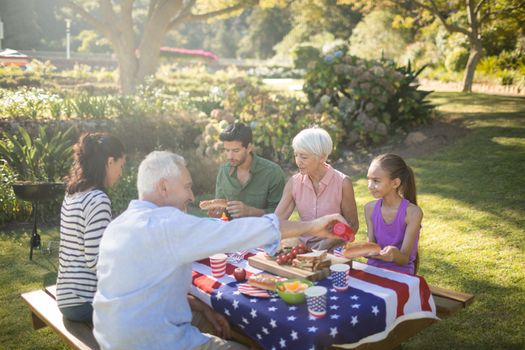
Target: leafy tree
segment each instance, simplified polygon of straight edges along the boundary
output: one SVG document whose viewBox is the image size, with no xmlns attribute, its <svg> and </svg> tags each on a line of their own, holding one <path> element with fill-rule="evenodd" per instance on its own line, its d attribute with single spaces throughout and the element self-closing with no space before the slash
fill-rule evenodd
<svg viewBox="0 0 525 350">
<path fill-rule="evenodd" d="M 345 3 L 352 4 L 363 11 L 369 11 L 376 7 L 392 6 L 406 10 L 408 15 L 417 16 L 426 16 L 430 15 L 438 19 L 449 33 L 460 33 L 468 37 L 469 47 L 469 55 L 463 81 L 463 92 L 471 92 L 472 85 L 476 67 L 483 54 L 483 47 L 482 34 L 493 23 L 500 21 L 506 21 L 510 18 L 515 21 L 525 25 L 525 3 L 521 0 L 404 0 L 400 1 L 388 0 L 340 0 Z M 458 13 L 462 14 L 460 20 L 456 20 Z"/>
<path fill-rule="evenodd" d="M 136 86 L 144 81 L 146 77 L 155 73 L 159 63 L 160 49 L 166 35 L 170 31 L 180 27 L 184 23 L 190 21 L 201 21 L 238 14 L 248 7 L 254 6 L 258 1 L 254 0 L 239 1 L 233 0 L 148 0 L 123 0 L 115 3 L 110 0 L 61 0 L 67 8 L 90 24 L 93 28 L 108 40 L 118 61 L 120 86 L 123 93 L 132 93 Z"/>
</svg>

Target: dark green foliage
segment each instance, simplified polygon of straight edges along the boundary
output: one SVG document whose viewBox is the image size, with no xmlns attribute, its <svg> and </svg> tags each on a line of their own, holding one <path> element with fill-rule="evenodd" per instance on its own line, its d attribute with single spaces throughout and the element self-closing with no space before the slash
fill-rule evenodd
<svg viewBox="0 0 525 350">
<path fill-rule="evenodd" d="M 318 59 L 314 67 L 307 71 L 303 89 L 307 95 L 310 105 L 321 111 L 327 112 L 343 124 L 347 134 L 345 142 L 348 144 L 378 142 L 384 139 L 389 132 L 393 132 L 398 128 L 407 129 L 415 125 L 430 121 L 432 106 L 424 100 L 427 93 L 417 90 L 418 85 L 415 80 L 424 68 L 414 71 L 410 63 L 405 67 L 396 67 L 393 61 L 384 59 L 376 60 L 365 60 L 347 54 L 342 48 Z"/>
</svg>

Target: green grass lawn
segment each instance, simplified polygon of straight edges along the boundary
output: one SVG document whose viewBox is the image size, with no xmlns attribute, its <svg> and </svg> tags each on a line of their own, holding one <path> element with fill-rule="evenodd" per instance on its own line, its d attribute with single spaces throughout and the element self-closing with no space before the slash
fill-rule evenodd
<svg viewBox="0 0 525 350">
<path fill-rule="evenodd" d="M 476 299 L 471 306 L 429 328 L 402 346 L 407 349 L 522 349 L 525 345 L 525 261 L 524 257 L 525 193 L 523 182 L 525 178 L 525 98 L 492 96 L 479 94 L 433 93 L 431 98 L 446 119 L 460 122 L 471 130 L 464 138 L 433 154 L 408 160 L 415 170 L 418 184 L 419 203 L 425 214 L 420 245 L 421 264 L 420 272 L 431 284 L 474 294 Z M 21 293 L 54 283 L 57 265 L 56 254 L 44 255 L 37 251 L 32 262 L 28 261 L 28 245 L 30 227 L 0 233 L 0 349 L 65 349 L 60 339 L 48 330 L 32 331 L 28 311 L 19 297 Z M 363 173 L 356 178 L 356 197 L 363 227 L 363 204 L 372 199 L 367 190 Z M 43 240 L 58 240 L 56 228 L 42 231 Z M 364 239 L 365 235 L 362 227 L 358 239 Z"/>
</svg>

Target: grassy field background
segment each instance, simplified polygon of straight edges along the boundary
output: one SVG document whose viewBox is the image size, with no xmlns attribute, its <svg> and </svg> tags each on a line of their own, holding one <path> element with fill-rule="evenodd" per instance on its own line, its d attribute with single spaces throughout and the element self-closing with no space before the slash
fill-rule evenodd
<svg viewBox="0 0 525 350">
<path fill-rule="evenodd" d="M 443 119 L 460 124 L 469 129 L 467 136 L 434 153 L 406 160 L 415 170 L 418 185 L 419 203 L 425 214 L 420 245 L 421 264 L 420 272 L 431 284 L 474 294 L 476 299 L 470 307 L 434 325 L 402 346 L 406 349 L 523 349 L 525 345 L 525 192 L 524 188 L 525 170 L 525 98 L 476 94 L 433 93 L 430 97 L 438 107 Z M 54 251 L 49 256 L 37 251 L 32 262 L 28 260 L 28 242 L 31 228 L 28 224 L 26 228 L 0 230 L 0 349 L 66 349 L 59 338 L 47 329 L 35 332 L 31 328 L 28 310 L 21 300 L 20 294 L 55 282 L 57 267 L 57 255 Z M 362 226 L 364 222 L 362 208 L 371 198 L 366 187 L 365 173 L 354 176 L 356 195 Z M 58 240 L 57 228 L 49 228 L 40 232 L 44 241 Z M 364 228 L 361 228 L 358 239 L 365 239 Z"/>
</svg>

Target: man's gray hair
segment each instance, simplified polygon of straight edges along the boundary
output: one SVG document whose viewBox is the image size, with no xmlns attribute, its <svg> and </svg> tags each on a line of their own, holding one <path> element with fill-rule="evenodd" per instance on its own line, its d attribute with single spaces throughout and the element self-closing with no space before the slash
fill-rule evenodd
<svg viewBox="0 0 525 350">
<path fill-rule="evenodd" d="M 295 151 L 303 152 L 314 155 L 318 157 L 328 157 L 332 151 L 333 145 L 332 139 L 327 131 L 321 128 L 315 127 L 312 128 L 304 129 L 297 134 L 294 138 L 292 142 L 292 146 Z"/>
<path fill-rule="evenodd" d="M 168 151 L 153 151 L 147 155 L 145 159 L 141 163 L 138 170 L 137 183 L 138 194 L 140 200 L 146 194 L 154 192 L 157 184 L 162 178 L 178 177 L 181 172 L 181 168 L 186 166 L 186 161 L 182 156 Z"/>
</svg>

